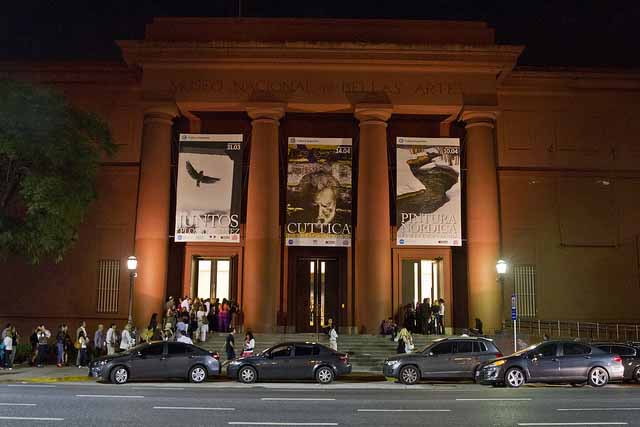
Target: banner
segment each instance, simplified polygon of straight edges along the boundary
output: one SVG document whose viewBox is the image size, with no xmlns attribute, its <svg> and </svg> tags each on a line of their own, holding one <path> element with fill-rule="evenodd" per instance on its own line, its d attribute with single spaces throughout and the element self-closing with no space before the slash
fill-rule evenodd
<svg viewBox="0 0 640 427">
<path fill-rule="evenodd" d="M 461 192 L 460 169 L 460 146 L 458 138 L 415 138 L 399 137 L 396 142 L 397 188 L 396 210 L 397 214 L 397 245 L 407 245 L 461 246 Z"/>
<path fill-rule="evenodd" d="M 352 140 L 348 138 L 305 138 L 291 137 L 288 141 L 287 211 L 286 240 L 288 246 L 351 246 L 352 224 L 351 218 L 352 206 Z"/>
<path fill-rule="evenodd" d="M 212 241 L 240 243 L 240 221 L 242 186 L 242 142 L 243 136 L 239 134 L 224 135 L 210 134 L 181 134 L 177 184 L 175 234 L 175 242 Z"/>
</svg>

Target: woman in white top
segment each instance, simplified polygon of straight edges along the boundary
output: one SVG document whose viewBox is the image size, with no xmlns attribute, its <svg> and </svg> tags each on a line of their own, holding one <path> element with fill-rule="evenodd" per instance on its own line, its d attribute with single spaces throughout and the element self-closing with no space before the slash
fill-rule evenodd
<svg viewBox="0 0 640 427">
<path fill-rule="evenodd" d="M 337 341 L 338 335 L 334 327 L 332 325 L 329 332 L 329 346 L 332 350 L 337 351 Z"/>
<path fill-rule="evenodd" d="M 4 345 L 4 367 L 9 370 L 12 370 L 12 364 L 11 355 L 13 348 L 13 339 L 11 330 L 5 336 L 2 342 Z"/>
<path fill-rule="evenodd" d="M 202 304 L 200 304 L 196 313 L 198 323 L 198 327 L 199 335 L 196 337 L 202 342 L 206 341 L 207 337 L 208 330 L 209 324 L 208 326 L 207 312 Z"/>
<path fill-rule="evenodd" d="M 242 357 L 251 356 L 253 353 L 255 346 L 255 340 L 253 335 L 251 331 L 247 331 L 245 338 L 245 341 L 244 350 L 242 354 Z"/>
<path fill-rule="evenodd" d="M 123 330 L 121 336 L 120 349 L 125 351 L 133 347 L 133 340 L 131 336 L 130 329 L 131 331 L 131 325 L 127 324 Z"/>
</svg>

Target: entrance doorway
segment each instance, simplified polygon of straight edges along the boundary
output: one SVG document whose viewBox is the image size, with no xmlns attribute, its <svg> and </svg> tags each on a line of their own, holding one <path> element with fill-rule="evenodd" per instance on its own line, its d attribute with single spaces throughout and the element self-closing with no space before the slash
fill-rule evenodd
<svg viewBox="0 0 640 427">
<path fill-rule="evenodd" d="M 334 258 L 298 258 L 296 262 L 296 276 L 295 291 L 296 311 L 295 316 L 297 332 L 315 332 L 320 331 L 327 326 L 330 318 L 334 322 L 339 322 L 339 261 Z"/>
<path fill-rule="evenodd" d="M 414 308 L 418 302 L 422 302 L 425 298 L 429 298 L 431 303 L 443 297 L 443 261 L 439 258 L 434 259 L 402 259 L 402 284 L 401 303 L 403 307 L 410 303 Z"/>
<path fill-rule="evenodd" d="M 213 299 L 218 298 L 221 302 L 224 298 L 228 300 L 232 299 L 232 278 L 233 263 L 231 258 L 206 258 L 198 257 L 194 259 L 195 263 L 195 276 L 194 280 L 195 290 L 195 295 L 202 300 L 209 298 Z"/>
</svg>

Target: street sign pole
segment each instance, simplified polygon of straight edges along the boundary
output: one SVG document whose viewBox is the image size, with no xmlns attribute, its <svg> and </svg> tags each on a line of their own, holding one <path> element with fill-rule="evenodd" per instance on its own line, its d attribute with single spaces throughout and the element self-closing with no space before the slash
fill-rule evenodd
<svg viewBox="0 0 640 427">
<path fill-rule="evenodd" d="M 518 352 L 517 343 L 517 313 L 516 296 L 517 295 L 513 294 L 511 300 L 511 314 L 513 325 L 514 350 L 514 352 Z"/>
</svg>

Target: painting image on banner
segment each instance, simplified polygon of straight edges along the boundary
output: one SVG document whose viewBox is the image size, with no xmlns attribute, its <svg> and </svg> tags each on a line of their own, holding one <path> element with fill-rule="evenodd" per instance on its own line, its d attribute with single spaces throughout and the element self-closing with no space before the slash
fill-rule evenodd
<svg viewBox="0 0 640 427">
<path fill-rule="evenodd" d="M 352 142 L 350 138 L 305 138 L 291 137 L 288 141 L 287 213 L 286 240 L 288 246 L 350 246 L 352 230 L 351 214 L 352 210 Z"/>
<path fill-rule="evenodd" d="M 460 168 L 460 146 L 458 138 L 416 138 L 400 137 L 396 139 L 397 195 L 396 205 L 397 219 L 397 245 L 422 245 L 461 246 L 461 191 Z"/>
<path fill-rule="evenodd" d="M 213 241 L 238 243 L 240 239 L 240 222 L 242 183 L 242 134 L 227 135 L 207 134 L 181 134 L 177 184 L 176 209 L 175 242 Z"/>
</svg>

